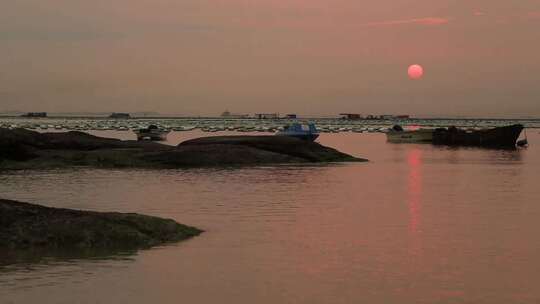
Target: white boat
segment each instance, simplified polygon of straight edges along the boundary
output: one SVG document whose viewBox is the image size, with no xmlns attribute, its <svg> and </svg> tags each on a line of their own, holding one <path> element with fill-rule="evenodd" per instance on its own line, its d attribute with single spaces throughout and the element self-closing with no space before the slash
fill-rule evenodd
<svg viewBox="0 0 540 304">
<path fill-rule="evenodd" d="M 387 140 L 388 142 L 399 143 L 428 143 L 433 141 L 433 130 L 431 129 L 404 130 L 401 126 L 395 126 L 386 132 Z"/>
<path fill-rule="evenodd" d="M 151 125 L 146 128 L 142 128 L 140 129 L 134 130 L 134 132 L 137 136 L 137 140 L 147 140 L 162 141 L 166 140 L 166 138 L 169 132 L 168 130 L 161 129 L 154 125 Z"/>
</svg>

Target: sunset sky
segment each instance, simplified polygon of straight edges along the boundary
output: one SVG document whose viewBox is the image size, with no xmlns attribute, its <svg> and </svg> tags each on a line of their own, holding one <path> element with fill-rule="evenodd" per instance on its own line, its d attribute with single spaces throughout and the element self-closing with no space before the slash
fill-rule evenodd
<svg viewBox="0 0 540 304">
<path fill-rule="evenodd" d="M 540 117 L 540 0 L 373 0 L 125 0 L 8 0 L 0 2 L 0 112 L 9 110 L 63 112 L 84 111 L 150 111 L 190 115 L 216 115 L 226 109 L 236 113 L 273 112 L 312 115 L 335 115 L 341 112 L 384 114 L 411 114 L 417 116 L 465 116 Z M 425 74 L 421 80 L 409 80 L 406 69 L 412 64 L 422 64 Z"/>
</svg>

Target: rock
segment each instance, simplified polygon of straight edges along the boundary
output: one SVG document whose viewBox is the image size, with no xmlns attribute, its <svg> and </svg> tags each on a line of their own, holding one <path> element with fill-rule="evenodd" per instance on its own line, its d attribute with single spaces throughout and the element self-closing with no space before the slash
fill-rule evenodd
<svg viewBox="0 0 540 304">
<path fill-rule="evenodd" d="M 9 130 L 0 128 L 0 168 L 11 169 L 43 168 L 73 166 L 112 167 L 172 168 L 218 166 L 247 165 L 316 162 L 348 162 L 367 161 L 315 143 L 284 136 L 228 136 L 206 137 L 186 141 L 176 147 L 152 142 L 124 141 L 99 137 L 80 132 L 52 133 L 42 133 L 21 129 Z"/>
<path fill-rule="evenodd" d="M 333 162 L 356 161 L 367 161 L 364 159 L 360 159 L 314 142 L 302 140 L 296 138 L 284 136 L 270 136 L 219 136 L 198 138 L 186 141 L 177 146 L 182 149 L 197 147 L 202 148 L 208 146 L 215 146 L 220 148 L 229 147 L 235 147 L 240 149 L 251 148 L 287 156 L 295 160 L 306 162 Z"/>
<path fill-rule="evenodd" d="M 0 200 L 0 248 L 19 249 L 59 248 L 98 249 L 111 249 L 115 248 L 132 249 L 146 248 L 164 243 L 180 241 L 200 234 L 202 231 L 196 228 L 179 224 L 173 220 L 130 213 L 106 213 L 66 209 L 52 208 L 9 200 Z"/>
</svg>

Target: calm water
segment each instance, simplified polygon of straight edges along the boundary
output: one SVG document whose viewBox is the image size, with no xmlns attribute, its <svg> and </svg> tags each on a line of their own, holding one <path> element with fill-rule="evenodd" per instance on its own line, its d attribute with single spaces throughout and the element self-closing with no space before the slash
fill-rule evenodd
<svg viewBox="0 0 540 304">
<path fill-rule="evenodd" d="M 540 239 L 538 235 L 540 228 L 540 171 L 540 136 L 537 130 L 529 130 L 531 146 L 528 150 L 507 151 L 464 148 L 452 149 L 423 145 L 387 144 L 383 134 L 322 134 L 320 142 L 358 156 L 369 158 L 370 163 L 309 166 L 281 166 L 229 169 L 165 170 L 100 170 L 86 169 L 0 173 L 0 196 L 52 206 L 107 211 L 136 212 L 171 218 L 207 230 L 203 235 L 185 242 L 143 251 L 110 255 L 106 254 L 71 255 L 67 253 L 44 257 L 18 257 L 18 263 L 4 262 L 0 268 L 0 303 L 538 303 L 540 299 Z M 171 144 L 204 134 L 198 131 L 170 134 Z M 128 132 L 105 133 L 99 135 L 133 136 Z"/>
</svg>

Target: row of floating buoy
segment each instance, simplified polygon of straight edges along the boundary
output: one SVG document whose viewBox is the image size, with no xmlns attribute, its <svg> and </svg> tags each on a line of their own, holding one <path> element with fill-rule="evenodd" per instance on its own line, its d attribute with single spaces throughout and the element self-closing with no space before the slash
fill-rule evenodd
<svg viewBox="0 0 540 304">
<path fill-rule="evenodd" d="M 283 130 L 283 127 L 294 120 L 254 120 L 210 119 L 137 119 L 119 120 L 97 119 L 60 119 L 48 118 L 44 119 L 0 118 L 0 128 L 23 128 L 32 130 L 83 131 L 130 131 L 148 127 L 150 125 L 154 125 L 164 130 L 181 132 L 185 131 L 200 130 L 204 132 L 266 132 L 272 133 Z M 310 122 L 315 123 L 320 133 L 342 133 L 346 132 L 363 133 L 377 133 L 386 132 L 394 123 L 390 121 L 378 124 L 368 121 L 351 121 L 339 119 L 314 119 Z M 414 123 L 425 128 L 434 128 L 452 125 L 474 129 L 478 129 L 509 124 L 509 121 L 479 121 L 469 120 L 457 121 L 453 120 L 449 122 L 441 121 L 423 120 Z M 408 125 L 406 122 L 401 125 Z"/>
<path fill-rule="evenodd" d="M 145 128 L 148 126 L 143 125 L 132 127 L 121 126 L 119 127 L 105 127 L 83 126 L 70 126 L 50 125 L 30 126 L 22 124 L 23 125 L 0 125 L 1 128 L 7 128 L 11 129 L 22 128 L 32 130 L 38 130 L 49 131 L 53 130 L 64 131 L 130 131 Z M 167 127 L 168 126 L 157 125 L 161 130 L 174 131 L 180 132 L 185 131 L 200 130 L 204 132 L 255 132 L 265 132 L 274 133 L 283 130 L 283 126 L 267 127 L 255 127 L 251 126 L 243 127 L 229 127 L 207 126 Z M 370 128 L 340 128 L 324 127 L 318 128 L 319 133 L 341 133 L 345 132 L 364 133 L 368 133 L 385 132 L 388 127 Z"/>
</svg>

